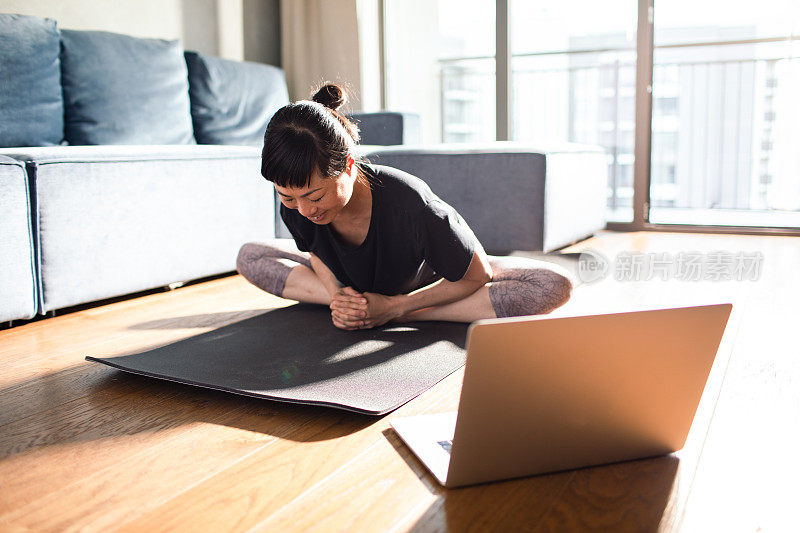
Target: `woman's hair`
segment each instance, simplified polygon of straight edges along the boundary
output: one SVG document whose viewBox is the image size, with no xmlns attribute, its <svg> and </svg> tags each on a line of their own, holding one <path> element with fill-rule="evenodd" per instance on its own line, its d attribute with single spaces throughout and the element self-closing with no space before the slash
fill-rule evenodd
<svg viewBox="0 0 800 533">
<path fill-rule="evenodd" d="M 340 86 L 332 83 L 326 83 L 313 94 L 312 101 L 303 100 L 284 106 L 276 112 L 270 121 L 265 132 L 261 172 L 266 179 L 282 187 L 298 188 L 307 186 L 315 169 L 319 170 L 323 177 L 333 178 L 346 170 L 347 159 L 360 139 L 358 127 L 337 110 L 347 102 L 346 94 Z"/>
</svg>

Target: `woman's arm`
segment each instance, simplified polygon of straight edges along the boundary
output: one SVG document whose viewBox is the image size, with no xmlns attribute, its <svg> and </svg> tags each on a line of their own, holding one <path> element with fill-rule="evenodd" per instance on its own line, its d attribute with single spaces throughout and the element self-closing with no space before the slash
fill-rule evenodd
<svg viewBox="0 0 800 533">
<path fill-rule="evenodd" d="M 333 273 L 315 254 L 309 252 L 311 265 L 315 273 L 329 294 L 332 296 L 337 293 L 342 286 L 341 284 Z"/>
<path fill-rule="evenodd" d="M 452 282 L 443 279 L 410 293 L 391 296 L 372 293 L 363 293 L 367 301 L 366 310 L 366 316 L 360 320 L 354 320 L 348 324 L 363 328 L 370 328 L 382 325 L 392 320 L 403 317 L 417 310 L 445 304 L 463 299 L 475 292 L 492 280 L 492 270 L 485 252 L 481 249 L 474 253 L 467 271 L 460 281 Z"/>
<path fill-rule="evenodd" d="M 419 309 L 442 305 L 463 299 L 476 291 L 492 280 L 492 270 L 485 252 L 482 249 L 474 252 L 469 268 L 461 280 L 454 282 L 442 279 L 430 285 L 407 294 L 395 296 L 399 312 L 401 317 Z"/>
<path fill-rule="evenodd" d="M 365 297 L 350 287 L 343 287 L 331 270 L 314 254 L 310 252 L 310 262 L 315 273 L 331 297 L 330 308 L 334 325 L 339 328 L 348 330 L 359 329 L 363 319 L 366 315 L 366 309 L 367 301 Z"/>
</svg>

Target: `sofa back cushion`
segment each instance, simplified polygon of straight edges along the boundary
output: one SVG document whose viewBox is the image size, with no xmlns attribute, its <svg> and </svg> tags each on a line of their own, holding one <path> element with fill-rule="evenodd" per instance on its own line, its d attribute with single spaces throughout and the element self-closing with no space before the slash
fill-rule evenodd
<svg viewBox="0 0 800 533">
<path fill-rule="evenodd" d="M 187 72 L 180 43 L 176 41 L 145 39 L 101 31 L 78 31 L 63 29 L 62 36 L 61 65 L 65 112 L 65 136 L 68 143 L 79 145 L 114 144 L 194 144 L 190 111 Z"/>
<path fill-rule="evenodd" d="M 59 33 L 55 20 L 12 14 L 0 14 L 0 147 L 10 147 L 56 145 L 60 143 L 64 137 L 63 106 L 60 79 L 59 52 Z"/>
<path fill-rule="evenodd" d="M 275 112 L 289 102 L 284 72 L 277 67 L 251 62 L 233 61 L 194 52 L 185 52 L 185 58 L 188 69 L 192 119 L 197 142 L 203 144 L 216 144 L 261 145 L 267 124 Z"/>
</svg>

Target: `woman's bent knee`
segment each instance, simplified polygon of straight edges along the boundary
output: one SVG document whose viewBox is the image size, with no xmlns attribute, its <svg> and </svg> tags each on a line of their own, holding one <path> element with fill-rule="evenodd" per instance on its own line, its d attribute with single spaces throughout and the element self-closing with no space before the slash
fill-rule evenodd
<svg viewBox="0 0 800 533">
<path fill-rule="evenodd" d="M 489 287 L 489 296 L 497 317 L 523 316 L 527 315 L 546 314 L 561 306 L 569 300 L 573 287 L 571 282 L 567 277 L 547 269 L 528 269 L 516 271 L 513 275 L 492 283 Z"/>
<path fill-rule="evenodd" d="M 249 271 L 252 264 L 257 257 L 257 245 L 254 243 L 246 243 L 240 247 L 236 261 L 236 268 L 239 273 L 247 278 L 245 272 Z"/>
<path fill-rule="evenodd" d="M 570 279 L 558 273 L 554 273 L 554 292 L 555 296 L 554 301 L 557 303 L 553 309 L 561 306 L 569 300 L 573 289 L 573 285 Z"/>
<path fill-rule="evenodd" d="M 241 247 L 237 256 L 236 267 L 238 272 L 252 284 L 269 293 L 281 297 L 287 278 L 292 269 L 278 258 L 270 256 L 270 247 L 257 243 L 246 243 Z"/>
</svg>

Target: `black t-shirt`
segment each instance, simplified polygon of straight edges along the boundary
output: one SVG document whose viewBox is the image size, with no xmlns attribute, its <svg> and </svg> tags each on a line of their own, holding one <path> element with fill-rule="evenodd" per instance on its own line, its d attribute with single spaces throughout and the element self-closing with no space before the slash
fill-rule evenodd
<svg viewBox="0 0 800 533">
<path fill-rule="evenodd" d="M 455 209 L 436 196 L 422 180 L 403 171 L 386 166 L 358 163 L 371 183 L 372 207 L 370 226 L 364 242 L 356 247 L 342 241 L 328 225 L 316 225 L 295 210 L 280 206 L 280 214 L 300 250 L 312 252 L 330 269 L 341 283 L 358 291 L 393 295 L 410 292 L 444 278 L 450 281 L 457 281 L 464 277 L 479 242 L 472 231 Z"/>
</svg>

